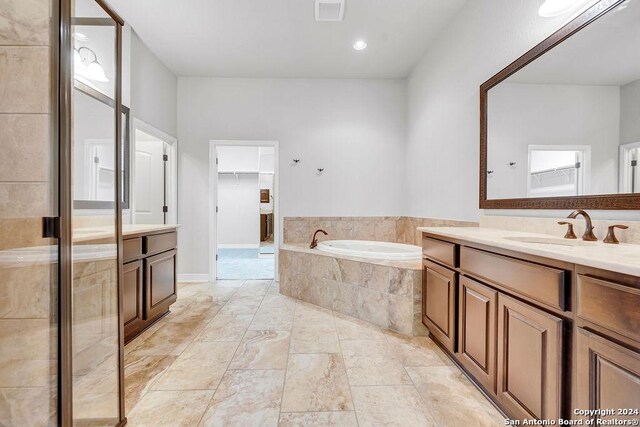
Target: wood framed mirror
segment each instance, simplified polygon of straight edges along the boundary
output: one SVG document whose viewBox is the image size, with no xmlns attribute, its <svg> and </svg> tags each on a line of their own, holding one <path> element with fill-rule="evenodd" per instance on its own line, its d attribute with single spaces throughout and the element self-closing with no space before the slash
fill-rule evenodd
<svg viewBox="0 0 640 427">
<path fill-rule="evenodd" d="M 481 137 L 480 146 L 480 209 L 598 209 L 623 210 L 640 209 L 640 48 L 640 0 L 599 0 L 574 19 L 480 86 Z"/>
</svg>

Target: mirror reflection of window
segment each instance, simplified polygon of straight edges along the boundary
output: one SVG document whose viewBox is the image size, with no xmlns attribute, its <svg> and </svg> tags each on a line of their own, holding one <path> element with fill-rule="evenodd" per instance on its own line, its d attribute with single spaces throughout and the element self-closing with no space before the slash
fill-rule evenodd
<svg viewBox="0 0 640 427">
<path fill-rule="evenodd" d="M 589 177 L 588 148 L 572 149 L 561 147 L 539 147 L 531 146 L 529 150 L 529 174 L 528 197 L 552 197 L 586 195 L 587 182 Z"/>
</svg>

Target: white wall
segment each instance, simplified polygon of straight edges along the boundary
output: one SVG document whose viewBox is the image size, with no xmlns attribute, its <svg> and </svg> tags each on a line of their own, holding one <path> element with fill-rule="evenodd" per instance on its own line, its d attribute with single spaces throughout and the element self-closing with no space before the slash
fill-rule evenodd
<svg viewBox="0 0 640 427">
<path fill-rule="evenodd" d="M 488 179 L 488 198 L 510 198 L 527 197 L 528 167 L 528 145 L 583 145 L 591 147 L 590 176 L 586 177 L 589 186 L 587 194 L 607 194 L 616 193 L 618 188 L 618 158 L 620 111 L 620 89 L 616 86 L 554 85 L 503 83 L 489 91 L 488 119 L 491 124 L 488 129 L 488 169 L 495 171 Z M 517 162 L 514 167 L 509 167 L 509 162 Z"/>
<path fill-rule="evenodd" d="M 409 215 L 469 220 L 478 220 L 480 216 L 478 201 L 479 147 L 479 86 L 485 81 L 562 26 L 571 17 L 541 18 L 537 12 L 540 2 L 528 0 L 474 0 L 468 2 L 432 45 L 422 61 L 410 76 L 408 89 L 409 103 L 409 116 L 407 162 Z M 527 215 L 531 216 L 558 215 L 558 212 L 527 210 L 526 211 L 484 212 L 490 214 Z M 614 217 L 627 216 L 618 211 L 600 213 L 595 216 Z"/>
<path fill-rule="evenodd" d="M 620 143 L 624 144 L 636 142 L 640 142 L 640 79 L 620 87 Z"/>
<path fill-rule="evenodd" d="M 404 173 L 406 130 L 406 103 L 405 82 L 401 80 L 350 80 L 256 79 L 178 78 L 178 134 L 180 142 L 179 185 L 180 249 L 179 272 L 195 274 L 208 272 L 208 241 L 200 237 L 208 235 L 208 140 L 272 140 L 280 142 L 280 202 L 281 216 L 335 216 L 400 215 L 405 212 Z M 326 168 L 322 176 L 316 176 L 316 168 Z M 296 167 L 292 166 L 292 158 L 302 159 Z"/>
<path fill-rule="evenodd" d="M 146 46 L 136 33 L 132 30 L 131 41 L 131 116 L 139 119 L 171 136 L 177 135 L 177 78 Z"/>
</svg>

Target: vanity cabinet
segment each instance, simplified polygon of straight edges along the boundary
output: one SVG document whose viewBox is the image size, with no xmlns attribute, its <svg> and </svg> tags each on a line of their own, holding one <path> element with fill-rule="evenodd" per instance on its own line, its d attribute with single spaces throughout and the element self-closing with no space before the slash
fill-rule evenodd
<svg viewBox="0 0 640 427">
<path fill-rule="evenodd" d="M 150 231 L 145 234 L 125 235 L 123 242 L 123 316 L 125 339 L 126 344 L 141 332 L 150 326 L 167 313 L 170 307 L 177 299 L 177 273 L 176 269 L 177 245 L 177 232 L 161 229 L 161 231 Z"/>
<path fill-rule="evenodd" d="M 578 328 L 577 335 L 577 407 L 590 410 L 607 409 L 640 409 L 638 405 L 640 397 L 640 352 L 619 345 L 597 334 L 582 328 Z M 628 420 L 640 418 L 636 413 L 618 414 L 609 418 L 630 419 Z"/>
<path fill-rule="evenodd" d="M 503 294 L 498 295 L 497 372 L 498 383 L 497 398 L 509 412 L 519 419 L 557 419 L 561 416 L 562 370 L 562 354 L 563 322 L 560 318 Z"/>
<path fill-rule="evenodd" d="M 456 294 L 456 283 L 457 275 L 455 272 L 429 261 L 424 261 L 423 266 L 423 307 L 422 314 L 423 322 L 429 329 L 432 335 L 436 336 L 441 344 L 451 351 L 455 351 L 456 338 L 456 321 L 455 316 Z"/>
<path fill-rule="evenodd" d="M 423 235 L 423 285 L 422 318 L 432 337 L 480 389 L 511 419 L 579 419 L 572 409 L 640 409 L 640 278 L 462 240 L 441 236 L 434 231 Z M 625 416 L 639 417 L 633 413 Z"/>
<path fill-rule="evenodd" d="M 125 341 L 131 340 L 132 334 L 141 329 L 144 323 L 143 306 L 143 262 L 139 260 L 123 264 L 123 318 L 125 333 Z"/>
<path fill-rule="evenodd" d="M 458 309 L 458 361 L 489 391 L 495 393 L 496 387 L 496 331 L 498 292 L 493 289 L 467 277 L 460 277 Z"/>
</svg>

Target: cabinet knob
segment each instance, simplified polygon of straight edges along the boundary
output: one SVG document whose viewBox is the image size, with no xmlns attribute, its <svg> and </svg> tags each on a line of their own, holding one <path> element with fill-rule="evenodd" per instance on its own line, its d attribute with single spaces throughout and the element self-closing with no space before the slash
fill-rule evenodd
<svg viewBox="0 0 640 427">
<path fill-rule="evenodd" d="M 560 225 L 567 225 L 568 227 L 567 231 L 564 237 L 566 239 L 577 239 L 577 237 L 574 231 L 572 223 L 564 221 L 561 221 L 557 223 Z"/>
<path fill-rule="evenodd" d="M 624 225 L 613 225 L 608 227 L 608 231 L 607 235 L 603 241 L 604 243 L 613 244 L 618 244 L 620 243 L 618 239 L 616 238 L 615 231 L 616 228 L 623 229 L 628 229 L 628 226 Z"/>
</svg>

